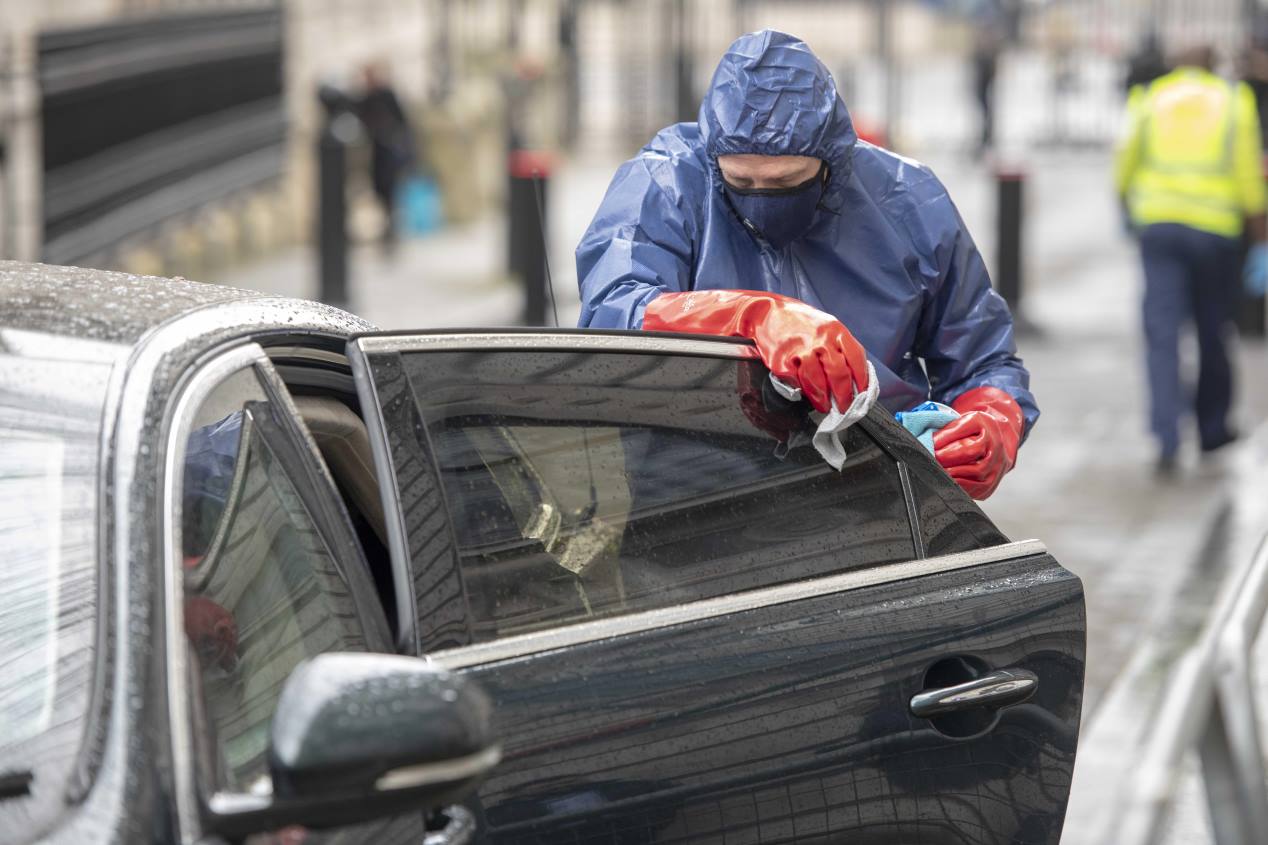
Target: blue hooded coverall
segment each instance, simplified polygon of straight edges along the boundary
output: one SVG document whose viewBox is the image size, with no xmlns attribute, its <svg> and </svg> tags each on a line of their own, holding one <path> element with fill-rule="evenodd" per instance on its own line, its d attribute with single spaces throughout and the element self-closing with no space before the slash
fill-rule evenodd
<svg viewBox="0 0 1268 845">
<path fill-rule="evenodd" d="M 1010 394 L 1024 411 L 1027 433 L 1040 414 L 1029 386 L 1029 374 L 1016 354 L 1011 316 L 1005 303 L 992 289 L 984 263 L 942 183 L 923 165 L 857 139 L 847 110 L 828 71 L 803 41 L 769 29 L 740 37 L 723 56 L 700 109 L 698 123 L 682 123 L 666 128 L 617 172 L 576 253 L 582 304 L 580 327 L 639 329 L 647 303 L 660 293 L 699 289 L 764 290 L 793 297 L 837 317 L 863 345 L 880 378 L 880 399 L 890 411 L 903 411 L 931 398 L 947 404 L 969 389 L 989 384 Z M 716 157 L 733 153 L 812 156 L 826 161 L 830 174 L 812 228 L 801 238 L 779 251 L 746 229 L 728 202 Z"/>
</svg>

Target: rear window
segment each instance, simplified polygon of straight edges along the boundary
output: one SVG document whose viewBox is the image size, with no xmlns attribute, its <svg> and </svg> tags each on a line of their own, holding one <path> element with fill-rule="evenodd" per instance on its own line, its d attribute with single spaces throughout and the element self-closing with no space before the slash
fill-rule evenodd
<svg viewBox="0 0 1268 845">
<path fill-rule="evenodd" d="M 98 587 L 97 562 L 97 485 L 101 416 L 111 367 L 97 348 L 94 361 L 65 360 L 76 344 L 59 337 L 56 350 L 41 356 L 39 344 L 14 355 L 15 344 L 4 344 L 0 353 L 0 555 L 6 588 L 0 591 L 0 734 L 0 788 L 8 810 L 18 800 L 30 830 L 54 820 L 63 800 L 86 722 L 94 654 Z"/>
</svg>

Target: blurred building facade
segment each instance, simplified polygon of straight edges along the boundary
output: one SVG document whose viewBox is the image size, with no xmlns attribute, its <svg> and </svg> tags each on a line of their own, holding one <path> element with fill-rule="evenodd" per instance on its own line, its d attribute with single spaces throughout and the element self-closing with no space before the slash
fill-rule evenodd
<svg viewBox="0 0 1268 845">
<path fill-rule="evenodd" d="M 0 141 L 3 145 L 0 245 L 5 255 L 67 263 L 90 261 L 176 217 L 277 178 L 285 135 L 281 78 L 281 21 L 276 8 L 265 2 L 142 3 L 135 0 L 74 0 L 56 3 L 9 3 L 0 25 Z"/>
<path fill-rule="evenodd" d="M 1046 145 L 1107 147 L 1118 132 L 1126 60 L 1150 32 L 1168 49 L 1201 38 L 1231 57 L 1242 48 L 1259 5 L 1253 0 L 583 0 L 5 0 L 0 26 L 0 255 L 171 273 L 199 273 L 237 256 L 311 238 L 315 208 L 315 143 L 325 118 L 314 93 L 321 82 L 354 89 L 361 65 L 383 64 L 418 130 L 420 159 L 441 187 L 447 218 L 467 221 L 498 205 L 504 188 L 509 101 L 527 90 L 508 81 L 526 73 L 536 80 L 531 107 L 521 107 L 533 145 L 626 156 L 667 123 L 692 118 L 718 57 L 735 35 L 769 25 L 804 37 L 832 69 L 857 121 L 904 151 L 970 150 L 982 132 L 973 90 L 973 52 L 984 26 L 999 26 L 1003 35 L 995 61 L 995 144 L 1004 152 Z M 354 202 L 353 229 L 363 206 Z"/>
<path fill-rule="evenodd" d="M 59 263 L 81 263 L 160 272 L 196 271 L 240 255 L 307 236 L 313 141 L 321 118 L 314 93 L 319 81 L 348 84 L 365 61 L 384 61 L 393 67 L 396 85 L 418 100 L 430 83 L 427 21 L 441 4 L 401 0 L 304 0 L 292 3 L 267 0 L 7 0 L 0 36 L 0 255 Z"/>
<path fill-rule="evenodd" d="M 585 3 L 582 43 L 588 84 L 584 113 L 594 129 L 619 132 L 622 115 L 630 134 L 644 136 L 675 118 L 675 30 L 689 54 L 690 91 L 699 97 L 721 53 L 737 34 L 769 26 L 803 37 L 832 70 L 852 112 L 868 124 L 885 126 L 896 143 L 911 149 L 948 144 L 967 147 L 976 136 L 978 119 L 971 98 L 971 57 L 977 33 L 992 23 L 1004 29 L 998 76 L 999 98 L 1013 105 L 1002 115 L 1001 139 L 1004 144 L 1108 144 L 1114 139 L 1123 102 L 1122 78 L 1126 59 L 1146 35 L 1155 31 L 1164 48 L 1174 49 L 1196 40 L 1213 43 L 1228 59 L 1241 50 L 1262 3 L 1252 0 L 864 0 L 654 0 L 644 3 Z M 666 22 L 682 13 L 680 27 Z"/>
</svg>

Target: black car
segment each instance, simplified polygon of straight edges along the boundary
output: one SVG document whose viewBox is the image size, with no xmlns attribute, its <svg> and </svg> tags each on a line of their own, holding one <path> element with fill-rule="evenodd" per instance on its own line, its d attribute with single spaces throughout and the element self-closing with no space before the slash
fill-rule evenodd
<svg viewBox="0 0 1268 845">
<path fill-rule="evenodd" d="M 1081 584 L 1035 541 L 1010 542 L 880 407 L 847 432 L 845 468 L 832 470 L 809 443 L 810 409 L 775 396 L 752 346 L 726 339 L 616 332 L 543 330 L 386 333 L 324 305 L 193 283 L 23 264 L 0 264 L 0 534 L 9 588 L 0 596 L 0 840 L 495 843 L 1058 843 L 1075 759 L 1084 669 L 1085 616 Z"/>
</svg>

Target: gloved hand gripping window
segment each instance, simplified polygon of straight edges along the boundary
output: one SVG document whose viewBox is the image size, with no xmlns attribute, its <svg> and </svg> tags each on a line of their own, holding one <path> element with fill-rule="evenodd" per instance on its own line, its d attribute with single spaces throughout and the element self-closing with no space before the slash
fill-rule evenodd
<svg viewBox="0 0 1268 845">
<path fill-rule="evenodd" d="M 936 402 L 925 402 L 907 411 L 895 414 L 895 418 L 932 453 L 938 462 L 964 490 L 976 499 L 985 499 L 995 491 L 1003 476 L 1014 466 L 1024 423 L 1022 411 L 1014 399 L 999 388 L 984 386 L 965 392 L 950 407 Z"/>
<path fill-rule="evenodd" d="M 846 457 L 839 434 L 865 415 L 878 396 L 878 379 L 861 345 L 840 321 L 797 300 L 774 293 L 750 291 L 706 290 L 662 294 L 648 303 L 643 322 L 643 330 L 680 332 L 742 337 L 752 339 L 779 392 L 793 401 L 803 396 L 825 416 L 812 440 L 815 446 L 828 463 L 840 470 Z"/>
<path fill-rule="evenodd" d="M 648 304 L 643 319 L 643 330 L 744 337 L 753 340 L 764 363 L 776 378 L 802 389 L 809 403 L 822 414 L 831 411 L 832 398 L 841 409 L 850 406 L 856 392 L 865 392 L 868 386 L 866 352 L 845 326 L 835 318 L 790 297 L 767 292 L 728 290 L 704 290 L 661 294 Z"/>
<path fill-rule="evenodd" d="M 1017 453 L 1024 429 L 1024 415 L 1018 403 L 1007 392 L 991 386 L 983 386 L 969 390 L 954 401 L 951 407 L 961 415 L 943 427 L 933 437 L 934 456 L 938 462 L 959 485 L 975 499 L 985 499 L 993 493 L 1006 473 L 1015 465 Z"/>
<path fill-rule="evenodd" d="M 811 440 L 812 444 L 828 464 L 839 471 L 843 468 L 848 456 L 843 444 L 843 434 L 851 426 L 866 416 L 875 402 L 879 391 L 878 382 L 873 365 L 867 362 L 868 386 L 865 391 L 856 393 L 849 406 L 841 410 L 833 399 L 832 408 L 821 420 Z M 770 378 L 775 390 L 790 401 L 798 401 L 802 395 L 801 390 L 786 383 L 772 374 Z"/>
</svg>

